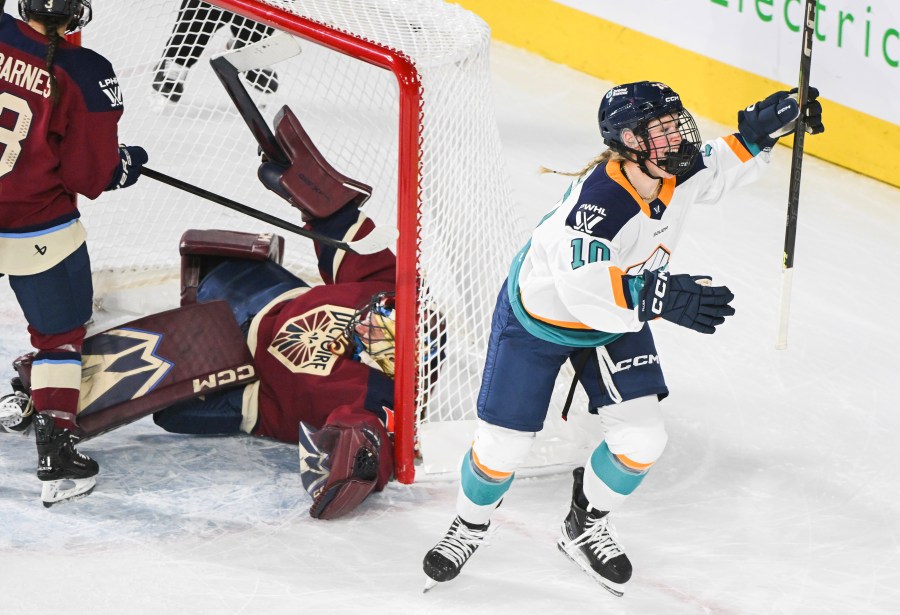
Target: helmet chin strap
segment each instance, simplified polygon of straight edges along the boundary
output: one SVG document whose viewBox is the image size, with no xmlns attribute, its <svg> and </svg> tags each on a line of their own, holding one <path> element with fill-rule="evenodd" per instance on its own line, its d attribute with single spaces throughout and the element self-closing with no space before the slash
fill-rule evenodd
<svg viewBox="0 0 900 615">
<path fill-rule="evenodd" d="M 647 163 L 649 160 L 649 155 L 643 151 L 634 149 L 622 144 L 615 144 L 617 145 L 611 148 L 613 149 L 622 155 L 628 160 L 637 164 L 643 173 L 652 179 L 661 180 L 662 178 L 654 176 L 647 167 Z"/>
</svg>

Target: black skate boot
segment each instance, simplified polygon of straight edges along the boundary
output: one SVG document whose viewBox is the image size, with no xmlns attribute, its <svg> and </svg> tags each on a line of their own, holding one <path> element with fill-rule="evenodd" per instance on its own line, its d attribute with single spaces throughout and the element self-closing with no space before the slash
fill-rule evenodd
<svg viewBox="0 0 900 615">
<path fill-rule="evenodd" d="M 188 72 L 187 68 L 176 63 L 171 60 L 164 59 L 159 62 L 154 69 L 154 76 L 151 85 L 153 89 L 173 103 L 178 103 L 183 95 L 184 87 L 184 82 Z"/>
<path fill-rule="evenodd" d="M 0 397 L 0 429 L 10 432 L 27 433 L 32 423 L 33 417 L 33 407 L 30 396 L 19 377 L 15 377 L 10 381 L 14 392 Z"/>
<path fill-rule="evenodd" d="M 55 426 L 53 417 L 48 414 L 38 414 L 34 419 L 37 449 L 39 458 L 37 472 L 37 476 L 43 483 L 41 498 L 46 508 L 62 500 L 89 494 L 96 484 L 95 476 L 99 470 L 98 464 L 91 458 L 77 451 L 74 446 L 78 439 L 68 429 L 59 429 Z"/>
<path fill-rule="evenodd" d="M 574 481 L 571 508 L 561 527 L 561 535 L 557 547 L 606 589 L 618 597 L 623 595 L 622 587 L 632 576 L 632 566 L 622 547 L 617 541 L 615 530 L 609 520 L 608 512 L 596 510 L 589 506 L 582 490 L 584 472 L 584 468 L 577 468 L 573 471 Z"/>
<path fill-rule="evenodd" d="M 466 522 L 457 516 L 440 542 L 426 554 L 423 563 L 423 569 L 428 577 L 424 591 L 431 589 L 436 583 L 449 581 L 457 577 L 463 566 L 479 546 L 484 543 L 490 523 L 483 525 L 473 525 Z"/>
</svg>

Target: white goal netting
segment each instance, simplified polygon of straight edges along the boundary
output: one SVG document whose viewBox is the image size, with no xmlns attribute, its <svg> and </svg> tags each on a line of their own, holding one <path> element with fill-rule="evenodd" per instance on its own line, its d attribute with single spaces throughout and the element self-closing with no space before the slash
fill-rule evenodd
<svg viewBox="0 0 900 615">
<path fill-rule="evenodd" d="M 418 186 L 418 233 L 413 266 L 419 281 L 417 335 L 428 340 L 433 320 L 423 316 L 425 309 L 437 309 L 446 320 L 446 360 L 435 380 L 425 364 L 405 369 L 418 369 L 416 397 L 423 460 L 420 467 L 428 472 L 452 471 L 469 439 L 493 305 L 511 259 L 526 237 L 509 195 L 490 90 L 489 29 L 481 19 L 457 6 L 436 0 L 240 0 L 237 4 L 267 21 L 273 8 L 320 23 L 326 43 L 331 29 L 403 54 L 417 70 L 421 103 L 411 126 L 401 124 L 399 77 L 387 70 L 301 37 L 299 55 L 269 67 L 274 74 L 248 75 L 247 89 L 269 123 L 282 105 L 290 105 L 324 155 L 340 172 L 374 187 L 364 211 L 380 225 L 397 225 L 398 188 L 408 181 Z M 119 129 L 122 142 L 143 146 L 150 153 L 149 167 L 300 225 L 298 212 L 262 186 L 255 175 L 259 162 L 257 144 L 209 66 L 210 57 L 272 34 L 264 25 L 190 0 L 94 1 L 94 21 L 84 30 L 82 43 L 110 58 L 119 76 L 127 110 Z M 128 290 L 178 278 L 178 239 L 187 228 L 209 228 L 278 233 L 286 238 L 285 264 L 304 279 L 315 282 L 315 258 L 309 241 L 144 177 L 136 187 L 103 195 L 97 203 L 81 202 L 96 278 L 98 310 L 127 309 Z M 418 173 L 402 170 L 398 148 L 403 129 L 418 134 Z M 152 291 L 153 309 L 178 305 L 176 282 L 169 291 Z M 177 96 L 163 96 L 159 91 L 161 67 L 178 83 Z M 263 93 L 275 78 L 278 90 Z M 134 311 L 149 311 L 144 303 Z"/>
</svg>

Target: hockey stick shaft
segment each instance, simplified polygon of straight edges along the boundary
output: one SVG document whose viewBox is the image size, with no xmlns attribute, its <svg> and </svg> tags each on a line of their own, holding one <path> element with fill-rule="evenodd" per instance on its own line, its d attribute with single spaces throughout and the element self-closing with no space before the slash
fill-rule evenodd
<svg viewBox="0 0 900 615">
<path fill-rule="evenodd" d="M 304 237 L 314 240 L 320 244 L 362 255 L 375 253 L 390 247 L 396 238 L 392 230 L 381 227 L 377 227 L 367 236 L 357 241 L 345 242 L 302 228 L 271 215 L 183 181 L 144 166 L 141 174 L 189 193 Z"/>
<path fill-rule="evenodd" d="M 776 349 L 786 349 L 787 342 L 796 238 L 798 218 L 801 174 L 806 130 L 805 115 L 808 98 L 812 52 L 815 29 L 817 0 L 806 0 L 805 4 L 798 90 L 798 101 L 801 111 L 795 127 L 792 154 L 782 272 Z"/>
</svg>

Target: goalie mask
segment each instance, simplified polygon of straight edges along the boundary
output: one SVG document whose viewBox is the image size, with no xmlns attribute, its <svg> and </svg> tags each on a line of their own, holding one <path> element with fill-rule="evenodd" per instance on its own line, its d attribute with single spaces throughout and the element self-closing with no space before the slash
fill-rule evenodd
<svg viewBox="0 0 900 615">
<path fill-rule="evenodd" d="M 642 81 L 616 86 L 608 91 L 602 99 L 598 113 L 599 126 L 605 144 L 628 159 L 639 164 L 644 173 L 651 176 L 646 167 L 646 162 L 651 162 L 667 173 L 677 176 L 687 173 L 692 167 L 699 153 L 701 138 L 693 117 L 683 106 L 680 96 L 664 83 Z M 631 132 L 637 141 L 630 146 L 625 143 L 627 132 Z"/>
<path fill-rule="evenodd" d="M 344 337 L 352 342 L 354 349 L 354 356 L 365 364 L 380 370 L 390 377 L 394 377 L 395 357 L 395 293 L 382 292 L 372 297 L 368 304 L 356 312 L 344 331 Z"/>
<path fill-rule="evenodd" d="M 19 12 L 22 19 L 26 21 L 42 17 L 51 18 L 68 18 L 68 23 L 66 27 L 66 33 L 71 34 L 85 27 L 92 20 L 91 0 L 19 0 Z"/>
</svg>

